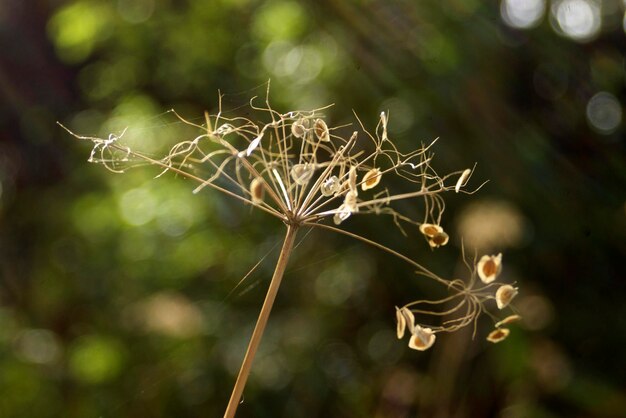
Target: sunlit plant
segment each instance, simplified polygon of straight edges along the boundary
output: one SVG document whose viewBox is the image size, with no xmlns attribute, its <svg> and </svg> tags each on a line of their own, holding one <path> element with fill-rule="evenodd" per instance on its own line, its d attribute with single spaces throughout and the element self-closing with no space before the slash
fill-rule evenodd
<svg viewBox="0 0 626 418">
<path fill-rule="evenodd" d="M 345 127 L 329 127 L 324 118 L 329 107 L 306 111 L 279 112 L 269 106 L 269 92 L 263 107 L 249 104 L 265 122 L 258 122 L 242 117 L 225 118 L 221 111 L 221 96 L 219 110 L 214 117 L 205 112 L 204 124 L 192 123 L 175 114 L 183 122 L 198 130 L 197 137 L 177 143 L 163 158 L 154 158 L 124 144 L 124 132 L 104 138 L 81 136 L 68 131 L 77 138 L 90 141 L 94 144 L 88 160 L 118 173 L 141 162 L 162 168 L 160 176 L 170 171 L 197 183 L 194 194 L 210 187 L 274 217 L 285 226 L 285 237 L 270 284 L 224 416 L 234 417 L 299 230 L 304 227 L 319 228 L 346 235 L 387 252 L 404 261 L 419 275 L 441 284 L 449 294 L 438 300 L 416 300 L 396 309 L 397 335 L 401 339 L 408 330 L 410 348 L 423 351 L 434 345 L 438 333 L 452 332 L 473 324 L 475 334 L 478 316 L 487 311 L 487 301 L 495 300 L 498 309 L 506 309 L 518 290 L 512 286 L 495 282 L 502 265 L 502 255 L 482 257 L 478 262 L 468 262 L 464 253 L 462 258 L 468 268 L 468 280 L 442 278 L 403 254 L 380 243 L 341 228 L 353 216 L 389 216 L 404 236 L 408 227 L 421 233 L 430 247 L 435 248 L 446 245 L 450 238 L 440 225 L 445 206 L 442 194 L 451 191 L 471 194 L 479 189 L 465 190 L 474 169 L 467 169 L 439 176 L 432 167 L 432 143 L 408 152 L 400 151 L 387 134 L 388 113 L 382 112 L 375 128 L 371 134 L 357 117 L 359 130 L 352 131 Z M 497 327 L 486 339 L 497 343 L 509 335 L 509 330 L 500 326 L 519 320 L 519 316 L 511 315 L 500 321 L 489 312 Z M 409 199 L 422 203 L 420 219 L 399 213 L 393 206 L 396 201 Z M 404 192 L 394 192 L 393 185 L 406 184 Z"/>
</svg>

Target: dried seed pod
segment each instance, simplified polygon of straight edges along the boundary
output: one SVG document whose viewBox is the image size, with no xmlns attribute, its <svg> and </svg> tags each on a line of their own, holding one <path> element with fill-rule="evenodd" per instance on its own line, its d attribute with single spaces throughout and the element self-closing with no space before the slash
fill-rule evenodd
<svg viewBox="0 0 626 418">
<path fill-rule="evenodd" d="M 496 323 L 495 326 L 497 328 L 501 327 L 502 325 L 506 325 L 511 323 L 516 322 L 522 319 L 521 315 L 513 314 L 515 315 L 511 315 Z"/>
<path fill-rule="evenodd" d="M 320 188 L 322 196 L 328 197 L 333 195 L 339 191 L 340 186 L 340 182 L 337 176 L 332 176 L 324 181 Z"/>
<path fill-rule="evenodd" d="M 416 350 L 420 351 L 424 351 L 431 347 L 434 343 L 436 339 L 436 335 L 432 331 L 430 328 L 423 328 L 418 325 L 416 325 L 413 333 L 410 339 L 409 343 L 409 347 Z"/>
<path fill-rule="evenodd" d="M 504 340 L 510 333 L 510 330 L 506 328 L 498 328 L 490 333 L 487 337 L 486 339 L 491 342 L 493 343 L 497 343 Z"/>
<path fill-rule="evenodd" d="M 250 185 L 250 190 L 251 198 L 253 203 L 257 204 L 261 203 L 264 199 L 265 187 L 264 189 L 263 180 L 259 177 L 255 177 L 252 181 Z"/>
<path fill-rule="evenodd" d="M 337 210 L 333 218 L 335 225 L 339 225 L 342 222 L 349 218 L 352 212 L 346 208 L 345 204 L 342 204 Z"/>
<path fill-rule="evenodd" d="M 518 293 L 518 289 L 510 285 L 501 285 L 496 292 L 496 301 L 498 309 L 502 309 L 506 307 Z"/>
<path fill-rule="evenodd" d="M 381 179 L 382 175 L 381 171 L 377 168 L 373 168 L 365 174 L 361 183 L 361 187 L 363 191 L 371 189 L 378 185 Z"/>
<path fill-rule="evenodd" d="M 409 333 L 413 334 L 415 327 L 415 322 L 413 313 L 406 307 L 400 308 L 396 308 L 397 332 L 398 339 L 401 339 L 404 335 L 406 329 L 408 329 Z"/>
<path fill-rule="evenodd" d="M 497 256 L 491 255 L 483 255 L 477 264 L 477 268 L 478 274 L 482 282 L 486 284 L 490 283 L 494 281 L 501 270 L 502 266 L 502 255 L 500 252 Z"/>
<path fill-rule="evenodd" d="M 291 125 L 291 131 L 293 136 L 297 138 L 302 138 L 306 135 L 308 123 L 307 119 L 300 118 Z"/>
<path fill-rule="evenodd" d="M 424 223 L 419 226 L 420 232 L 428 238 L 432 238 L 436 235 L 443 232 L 443 228 L 438 225 L 428 223 Z"/>
<path fill-rule="evenodd" d="M 432 237 L 428 239 L 428 241 L 429 245 L 433 248 L 437 248 L 441 246 L 443 246 L 447 244 L 449 240 L 449 238 L 448 234 L 442 231 L 437 233 Z"/>
<path fill-rule="evenodd" d="M 313 127 L 316 137 L 321 141 L 325 142 L 329 142 L 330 140 L 330 136 L 328 127 L 324 120 L 318 118 L 314 121 L 314 125 Z"/>
<path fill-rule="evenodd" d="M 455 188 L 455 192 L 458 193 L 463 186 L 464 186 L 472 172 L 471 169 L 465 169 L 457 181 Z"/>
<path fill-rule="evenodd" d="M 352 191 L 348 191 L 344 199 L 344 204 L 345 208 L 351 212 L 358 212 L 357 199 L 357 195 L 356 193 Z"/>
<path fill-rule="evenodd" d="M 349 190 L 354 192 L 354 193 L 358 195 L 357 184 L 357 170 L 355 165 L 350 168 L 348 182 Z"/>
<path fill-rule="evenodd" d="M 314 167 L 312 164 L 308 164 L 297 164 L 293 166 L 290 173 L 293 180 L 299 185 L 304 185 L 308 183 L 312 177 L 314 173 Z"/>
</svg>

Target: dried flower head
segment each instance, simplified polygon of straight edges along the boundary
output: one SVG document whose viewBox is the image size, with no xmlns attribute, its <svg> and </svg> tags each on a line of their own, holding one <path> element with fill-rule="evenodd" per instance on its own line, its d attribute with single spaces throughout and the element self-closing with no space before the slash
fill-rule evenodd
<svg viewBox="0 0 626 418">
<path fill-rule="evenodd" d="M 416 350 L 420 351 L 424 351 L 431 347 L 434 343 L 436 339 L 436 336 L 430 328 L 423 328 L 418 325 L 416 325 L 412 334 L 409 341 L 409 347 Z"/>
<path fill-rule="evenodd" d="M 210 188 L 246 203 L 261 211 L 274 217 L 287 226 L 285 240 L 268 293 L 272 300 L 264 305 L 246 356 L 225 416 L 232 417 L 238 403 L 266 322 L 299 228 L 304 227 L 320 228 L 351 237 L 387 252 L 409 264 L 419 276 L 439 283 L 450 294 L 439 300 L 422 300 L 409 303 L 396 311 L 398 338 L 402 337 L 406 328 L 411 334 L 409 347 L 422 351 L 432 346 L 438 332 L 452 332 L 476 322 L 481 313 L 486 310 L 484 303 L 493 298 L 493 290 L 475 286 L 474 273 L 469 281 L 451 280 L 440 277 L 412 259 L 376 241 L 338 227 L 352 216 L 388 216 L 405 236 L 403 225 L 417 226 L 432 248 L 445 245 L 450 238 L 439 225 L 445 206 L 442 193 L 461 190 L 469 175 L 462 173 L 463 181 L 452 183 L 458 172 L 440 176 L 431 166 L 434 155 L 430 150 L 432 144 L 407 152 L 400 152 L 387 133 L 388 115 L 382 112 L 374 132 L 367 131 L 363 123 L 357 118 L 360 131 L 345 132 L 339 127 L 329 128 L 324 119 L 325 108 L 303 111 L 278 112 L 269 105 L 269 83 L 266 101 L 262 106 L 250 105 L 260 115 L 253 120 L 235 115 L 225 116 L 220 103 L 217 114 L 210 116 L 205 112 L 205 124 L 191 123 L 172 111 L 179 120 L 198 131 L 195 137 L 175 144 L 164 157 L 156 158 L 131 148 L 123 142 L 124 131 L 119 135 L 111 135 L 106 139 L 73 135 L 94 144 L 89 160 L 115 172 L 122 172 L 130 167 L 151 164 L 163 170 L 159 175 L 172 172 L 197 183 L 194 193 Z M 482 281 L 488 283 L 494 281 L 500 269 L 501 255 L 482 258 L 477 268 Z M 405 190 L 399 193 L 384 187 L 377 193 L 359 197 L 358 184 L 364 191 L 378 186 L 383 175 L 388 179 L 405 182 Z M 412 212 L 407 214 L 401 213 L 393 206 L 398 200 L 417 199 L 422 205 L 407 205 Z M 441 324 L 415 325 L 415 314 L 436 318 Z M 363 180 L 357 183 L 360 174 Z"/>
<path fill-rule="evenodd" d="M 478 274 L 480 278 L 484 283 L 488 284 L 494 281 L 501 271 L 502 265 L 502 255 L 500 252 L 497 256 L 491 255 L 486 255 L 482 256 L 477 265 Z"/>
<path fill-rule="evenodd" d="M 491 342 L 493 343 L 497 343 L 503 341 L 510 334 L 510 330 L 506 328 L 499 328 L 494 330 L 488 335 L 486 339 Z"/>
<path fill-rule="evenodd" d="M 495 296 L 498 309 L 504 309 L 512 300 L 518 293 L 518 289 L 512 286 L 507 284 L 508 285 L 503 285 L 499 287 L 497 291 Z"/>
</svg>

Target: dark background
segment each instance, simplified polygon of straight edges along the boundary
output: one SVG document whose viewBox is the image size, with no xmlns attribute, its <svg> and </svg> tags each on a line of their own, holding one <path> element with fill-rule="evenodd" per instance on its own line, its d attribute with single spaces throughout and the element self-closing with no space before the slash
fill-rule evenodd
<svg viewBox="0 0 626 418">
<path fill-rule="evenodd" d="M 387 218 L 355 218 L 347 228 L 403 251 L 443 276 L 463 276 L 460 242 L 482 254 L 504 252 L 503 280 L 520 285 L 516 306 L 525 318 L 500 345 L 485 342 L 491 321 L 481 321 L 474 340 L 470 330 L 441 336 L 427 353 L 414 352 L 395 338 L 394 307 L 438 292 L 395 259 L 353 240 L 314 230 L 302 241 L 291 261 L 239 411 L 242 417 L 626 417 L 626 283 L 626 171 L 623 112 L 626 90 L 624 10 L 623 2 L 508 0 L 502 3 L 473 0 L 416 1 L 158 0 L 0 1 L 0 417 L 210 417 L 222 415 L 277 256 L 276 249 L 239 288 L 236 284 L 260 258 L 281 241 L 285 229 L 273 219 L 209 190 L 194 196 L 192 184 L 144 166 L 119 176 L 86 161 L 92 146 L 74 139 L 54 123 L 60 121 L 81 134 L 103 136 L 128 126 L 136 147 L 156 155 L 185 131 L 167 110 L 173 108 L 192 120 L 201 121 L 203 110 L 217 110 L 218 88 L 224 94 L 223 107 L 230 116 L 246 111 L 249 98 L 264 95 L 267 79 L 271 79 L 271 102 L 280 111 L 335 104 L 328 113 L 333 124 L 354 123 L 353 111 L 372 128 L 381 110 L 390 110 L 390 134 L 404 150 L 437 138 L 435 168 L 443 173 L 478 164 L 472 182 L 490 181 L 476 196 L 449 195 L 442 225 L 453 236 L 449 245 L 432 253 L 416 230 L 404 238 Z"/>
</svg>

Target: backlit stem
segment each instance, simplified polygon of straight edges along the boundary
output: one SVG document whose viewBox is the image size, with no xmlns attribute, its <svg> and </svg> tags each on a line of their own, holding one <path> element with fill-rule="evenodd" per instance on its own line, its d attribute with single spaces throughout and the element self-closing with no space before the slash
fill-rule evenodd
<svg viewBox="0 0 626 418">
<path fill-rule="evenodd" d="M 298 227 L 289 225 L 276 267 L 260 313 L 250 341 L 239 373 L 234 387 L 225 413 L 223 418 L 230 418 L 234 417 L 249 375 L 253 361 L 262 337 L 286 267 L 293 248 Z"/>
</svg>

